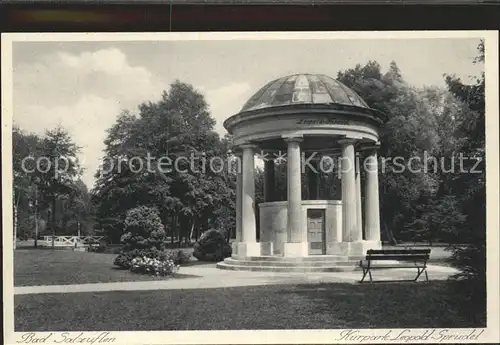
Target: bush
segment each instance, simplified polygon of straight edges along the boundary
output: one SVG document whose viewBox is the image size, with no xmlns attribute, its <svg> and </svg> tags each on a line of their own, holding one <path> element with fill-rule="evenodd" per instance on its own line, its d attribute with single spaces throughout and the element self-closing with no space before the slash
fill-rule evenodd
<svg viewBox="0 0 500 345">
<path fill-rule="evenodd" d="M 176 265 L 180 265 L 185 264 L 190 262 L 190 255 L 189 255 L 181 250 L 168 250 L 167 252 L 166 250 L 166 255 L 167 259 L 172 260 Z"/>
<path fill-rule="evenodd" d="M 227 242 L 225 238 L 224 234 L 217 230 L 211 229 L 202 234 L 200 238 L 194 245 L 193 256 L 202 261 L 208 261 L 212 262 L 217 261 L 221 261 L 225 258 L 231 256 L 232 252 L 232 248 Z"/>
<path fill-rule="evenodd" d="M 134 258 L 139 257 L 145 257 L 162 260 L 166 260 L 167 258 L 165 251 L 161 251 L 155 248 L 151 248 L 149 249 L 135 249 L 127 251 L 123 251 L 116 257 L 114 261 L 114 265 L 118 266 L 125 269 L 129 269 L 131 266 L 131 262 Z"/>
<path fill-rule="evenodd" d="M 461 271 L 451 278 L 455 281 L 450 285 L 452 296 L 455 296 L 455 300 L 463 316 L 468 319 L 474 324 L 486 324 L 486 308 L 487 304 L 486 285 L 486 248 L 485 243 L 470 244 L 464 247 L 457 247 L 451 259 L 454 266 Z"/>
<path fill-rule="evenodd" d="M 172 261 L 175 265 L 179 265 L 187 263 L 190 261 L 190 256 L 181 250 L 171 250 L 161 251 L 155 248 L 149 249 L 137 249 L 126 252 L 122 252 L 116 257 L 113 264 L 124 269 L 129 269 L 132 265 L 131 263 L 134 258 L 141 257 L 145 257 L 162 261 Z"/>
<path fill-rule="evenodd" d="M 162 251 L 165 247 L 165 242 L 166 236 L 164 228 L 157 210 L 156 209 L 142 206 L 136 208 L 132 209 L 127 212 L 127 216 L 125 220 L 125 232 L 121 238 L 121 243 L 123 243 L 123 251 L 125 252 L 136 249 L 146 249 L 155 248 Z"/>
<path fill-rule="evenodd" d="M 135 257 L 131 262 L 130 270 L 135 273 L 146 274 L 157 276 L 168 276 L 173 274 L 179 270 L 179 266 L 175 264 L 172 260 L 160 260 L 155 258 L 143 257 Z"/>
<path fill-rule="evenodd" d="M 129 269 L 130 267 L 132 258 L 128 257 L 127 255 L 122 253 L 123 254 L 119 254 L 114 260 L 113 264 L 123 269 Z"/>
<path fill-rule="evenodd" d="M 144 257 L 161 260 L 165 260 L 164 254 L 165 242 L 165 231 L 157 210 L 152 208 L 141 206 L 128 211 L 125 221 L 125 233 L 121 236 L 121 241 L 123 245 L 121 253 L 114 260 L 114 265 L 127 269 L 131 267 L 131 261 L 137 257 Z"/>
</svg>

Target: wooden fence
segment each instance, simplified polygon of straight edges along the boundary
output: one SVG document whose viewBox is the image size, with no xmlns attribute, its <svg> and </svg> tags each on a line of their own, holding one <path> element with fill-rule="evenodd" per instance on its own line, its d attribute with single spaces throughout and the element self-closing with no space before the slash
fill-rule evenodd
<svg viewBox="0 0 500 345">
<path fill-rule="evenodd" d="M 44 236 L 37 241 L 39 246 L 48 247 L 52 247 L 52 243 L 54 243 L 54 247 L 82 247 L 87 246 L 91 244 L 98 244 L 106 237 L 102 236 Z"/>
</svg>

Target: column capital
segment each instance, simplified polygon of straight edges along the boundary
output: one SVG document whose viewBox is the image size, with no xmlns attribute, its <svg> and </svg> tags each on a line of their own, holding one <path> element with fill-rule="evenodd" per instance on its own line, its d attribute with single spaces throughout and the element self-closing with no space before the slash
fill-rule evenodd
<svg viewBox="0 0 500 345">
<path fill-rule="evenodd" d="M 248 149 L 253 149 L 255 151 L 259 149 L 259 148 L 256 144 L 252 143 L 242 143 L 244 144 L 240 144 L 239 147 L 241 150 Z"/>
<path fill-rule="evenodd" d="M 283 139 L 286 143 L 294 142 L 299 143 L 303 141 L 304 140 L 302 136 L 284 136 Z"/>
<path fill-rule="evenodd" d="M 380 142 L 373 142 L 371 143 L 363 143 L 360 147 L 359 149 L 363 151 L 365 151 L 369 153 L 373 153 L 378 151 L 381 145 Z"/>
</svg>

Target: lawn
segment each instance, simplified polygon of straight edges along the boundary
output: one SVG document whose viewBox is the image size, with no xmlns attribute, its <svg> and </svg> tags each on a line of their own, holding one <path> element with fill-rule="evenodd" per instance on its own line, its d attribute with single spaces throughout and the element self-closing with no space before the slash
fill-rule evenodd
<svg viewBox="0 0 500 345">
<path fill-rule="evenodd" d="M 231 288 L 180 290 L 113 292 L 25 295 L 15 296 L 15 331 L 99 331 L 173 330 L 311 329 L 370 328 L 480 327 L 470 321 L 461 319 L 456 312 L 454 303 L 446 295 L 446 282 L 421 283 L 337 284 L 243 287 Z"/>
<path fill-rule="evenodd" d="M 14 251 L 14 286 L 22 286 L 72 284 L 117 282 L 136 281 L 148 281 L 162 279 L 173 279 L 168 277 L 155 277 L 144 275 L 130 273 L 129 271 L 116 268 L 112 263 L 117 254 L 109 254 L 82 252 L 67 250 L 35 249 L 20 249 Z M 175 276 L 181 278 L 191 277 L 180 273 Z"/>
</svg>

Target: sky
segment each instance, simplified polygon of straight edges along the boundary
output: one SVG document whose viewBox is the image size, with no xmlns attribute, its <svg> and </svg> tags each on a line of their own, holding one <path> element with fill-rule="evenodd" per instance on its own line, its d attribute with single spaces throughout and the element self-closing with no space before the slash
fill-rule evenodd
<svg viewBox="0 0 500 345">
<path fill-rule="evenodd" d="M 418 87 L 426 85 L 445 86 L 443 74 L 455 74 L 466 81 L 480 73 L 482 67 L 473 64 L 479 39 L 465 38 L 439 39 L 280 40 L 168 41 L 13 42 L 13 73 L 14 123 L 26 131 L 43 134 L 46 130 L 60 125 L 67 129 L 81 149 L 80 160 L 85 171 L 82 179 L 90 189 L 93 185 L 93 178 L 103 153 L 106 130 L 111 127 L 123 109 L 135 113 L 142 102 L 159 100 L 161 94 L 176 79 L 191 84 L 204 95 L 209 105 L 211 114 L 217 120 L 216 129 L 222 136 L 225 132 L 221 122 L 239 111 L 245 102 L 259 89 L 273 79 L 296 73 L 317 73 L 336 77 L 338 72 L 375 59 L 386 72 L 391 61 L 395 60 L 408 84 Z"/>
</svg>

